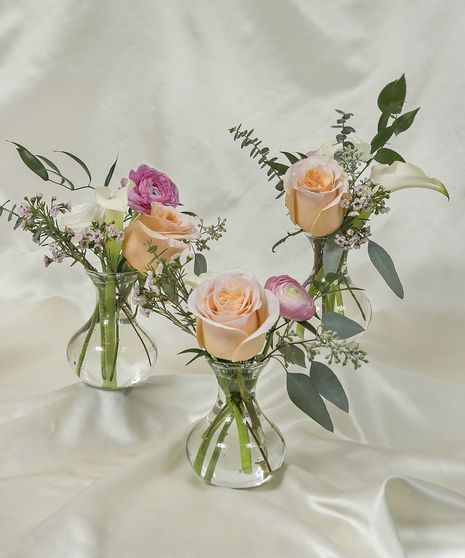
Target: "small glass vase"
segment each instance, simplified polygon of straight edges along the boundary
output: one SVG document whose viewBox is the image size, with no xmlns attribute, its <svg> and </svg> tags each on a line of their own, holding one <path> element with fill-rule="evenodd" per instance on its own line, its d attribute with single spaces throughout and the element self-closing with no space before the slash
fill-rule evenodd
<svg viewBox="0 0 465 558">
<path fill-rule="evenodd" d="M 361 325 L 365 331 L 368 327 L 372 316 L 372 307 L 369 299 L 365 291 L 357 287 L 352 280 L 348 272 L 347 265 L 348 252 L 344 251 L 339 265 L 338 272 L 342 274 L 344 280 L 340 283 L 336 281 L 330 284 L 328 293 L 315 301 L 319 315 L 324 312 L 336 312 L 349 318 Z M 310 294 L 313 295 L 311 283 L 314 279 L 322 283 L 326 282 L 323 266 L 323 251 L 324 243 L 327 241 L 327 237 L 316 238 L 306 234 L 312 246 L 314 253 L 314 265 L 311 276 L 306 282 L 310 289 Z M 351 338 L 354 339 L 360 337 L 363 332 Z"/>
<path fill-rule="evenodd" d="M 251 488 L 269 481 L 282 466 L 285 453 L 285 443 L 282 435 L 275 425 L 263 414 L 255 398 L 256 382 L 266 363 L 243 362 L 237 363 L 210 361 L 210 365 L 215 373 L 218 383 L 218 396 L 214 407 L 206 417 L 197 422 L 188 437 L 186 448 L 188 458 L 196 474 L 208 484 L 232 488 Z"/>
<path fill-rule="evenodd" d="M 133 288 L 137 280 L 137 272 L 111 273 L 87 272 L 96 289 L 97 302 L 92 316 L 72 337 L 68 343 L 67 354 L 69 364 L 83 382 L 92 386 L 107 389 L 122 389 L 141 383 L 151 375 L 157 356 L 156 344 L 149 334 L 138 324 L 135 313 L 131 306 L 130 299 Z"/>
</svg>

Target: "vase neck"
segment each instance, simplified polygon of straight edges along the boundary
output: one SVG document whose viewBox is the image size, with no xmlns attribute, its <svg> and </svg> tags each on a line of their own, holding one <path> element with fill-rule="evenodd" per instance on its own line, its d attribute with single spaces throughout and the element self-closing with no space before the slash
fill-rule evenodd
<svg viewBox="0 0 465 558">
<path fill-rule="evenodd" d="M 248 395 L 254 396 L 257 381 L 266 363 L 224 363 L 216 361 L 210 361 L 210 365 L 214 372 L 218 382 L 220 394 L 224 394 L 226 398 L 237 395 L 243 398 Z"/>
<path fill-rule="evenodd" d="M 120 307 L 123 303 L 129 309 L 131 306 L 131 294 L 138 277 L 137 272 L 110 273 L 92 272 L 86 272 L 95 286 L 96 292 L 97 303 L 113 303 Z"/>
</svg>

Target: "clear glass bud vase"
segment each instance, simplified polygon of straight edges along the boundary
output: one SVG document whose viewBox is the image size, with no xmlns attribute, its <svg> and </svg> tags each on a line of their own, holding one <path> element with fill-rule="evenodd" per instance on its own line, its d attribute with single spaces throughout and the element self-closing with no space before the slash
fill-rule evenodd
<svg viewBox="0 0 465 558">
<path fill-rule="evenodd" d="M 323 267 L 323 252 L 324 244 L 328 241 L 327 237 L 314 238 L 310 235 L 306 235 L 312 246 L 314 253 L 314 266 L 311 274 L 305 285 L 308 285 L 310 294 L 314 294 L 315 290 L 312 284 L 314 280 L 328 286 L 326 290 L 326 294 L 316 300 L 315 302 L 319 316 L 323 312 L 336 312 L 349 318 L 361 325 L 366 330 L 371 320 L 372 314 L 372 307 L 369 298 L 364 290 L 356 286 L 349 275 L 347 263 L 348 256 L 348 252 L 344 251 L 339 264 L 338 272 L 340 278 L 328 283 L 327 274 Z M 353 337 L 359 337 L 364 332 Z"/>
<path fill-rule="evenodd" d="M 212 485 L 233 488 L 249 488 L 261 485 L 270 479 L 283 464 L 285 452 L 285 443 L 282 435 L 275 425 L 263 414 L 255 398 L 256 382 L 266 363 L 232 363 L 213 361 L 209 362 L 218 380 L 218 396 L 215 404 L 210 413 L 196 424 L 190 433 L 187 442 L 187 456 L 196 474 L 206 482 Z"/>
<path fill-rule="evenodd" d="M 157 356 L 156 344 L 149 334 L 138 324 L 135 313 L 131 306 L 130 299 L 133 288 L 137 280 L 137 272 L 109 273 L 87 272 L 96 289 L 97 302 L 93 313 L 89 320 L 73 335 L 68 344 L 67 351 L 68 363 L 85 384 L 107 389 L 121 389 L 141 383 L 149 377 L 153 369 Z"/>
</svg>

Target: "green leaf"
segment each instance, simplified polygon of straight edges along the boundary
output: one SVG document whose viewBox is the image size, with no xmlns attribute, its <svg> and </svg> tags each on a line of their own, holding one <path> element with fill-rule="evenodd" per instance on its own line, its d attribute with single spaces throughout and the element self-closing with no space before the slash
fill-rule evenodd
<svg viewBox="0 0 465 558">
<path fill-rule="evenodd" d="M 324 244 L 323 249 L 323 267 L 325 274 L 329 273 L 333 273 L 337 272 L 344 251 L 343 248 L 335 243 L 334 240 L 335 235 L 331 234 L 328 238 Z"/>
<path fill-rule="evenodd" d="M 57 150 L 56 152 L 61 153 L 66 155 L 72 159 L 77 163 L 79 164 L 86 174 L 89 180 L 88 185 L 90 185 L 92 179 L 91 174 L 88 168 L 85 163 L 76 156 L 71 153 L 64 151 Z"/>
<path fill-rule="evenodd" d="M 202 274 L 207 272 L 207 263 L 206 259 L 204 255 L 200 253 L 196 253 L 195 255 L 194 262 L 194 274 L 198 276 Z"/>
<path fill-rule="evenodd" d="M 349 405 L 347 397 L 343 388 L 340 382 L 335 374 L 328 366 L 321 362 L 313 361 L 310 370 L 310 378 L 314 386 L 319 394 L 345 412 L 349 412 Z"/>
<path fill-rule="evenodd" d="M 11 221 L 14 215 L 14 212 L 16 208 L 17 204 L 14 204 L 9 213 L 8 219 L 7 219 L 9 223 Z"/>
<path fill-rule="evenodd" d="M 180 354 L 195 353 L 205 353 L 206 351 L 202 349 L 198 348 L 188 348 L 190 349 L 186 349 L 179 352 L 176 354 L 182 355 Z"/>
<path fill-rule="evenodd" d="M 108 187 L 111 181 L 118 159 L 118 155 L 116 158 L 116 159 L 110 168 L 104 182 L 104 186 L 107 187 Z"/>
<path fill-rule="evenodd" d="M 300 347 L 293 345 L 288 344 L 279 348 L 279 352 L 284 356 L 286 360 L 292 363 L 302 367 L 306 367 L 306 359 L 304 351 Z"/>
<path fill-rule="evenodd" d="M 387 252 L 383 248 L 373 241 L 369 240 L 368 243 L 368 253 L 371 261 L 380 274 L 391 289 L 399 298 L 403 299 L 404 295 L 404 291 L 396 270 L 393 261 Z"/>
<path fill-rule="evenodd" d="M 379 133 L 381 130 L 386 128 L 390 117 L 390 113 L 388 112 L 386 112 L 381 115 L 379 119 L 377 129 Z"/>
<path fill-rule="evenodd" d="M 193 213 L 195 212 L 187 211 L 182 211 L 181 213 L 194 217 L 197 217 L 197 214 Z"/>
<path fill-rule="evenodd" d="M 302 321 L 297 323 L 302 326 L 305 329 L 309 331 L 313 334 L 316 335 L 317 333 L 316 328 L 311 324 L 307 321 Z"/>
<path fill-rule="evenodd" d="M 398 117 L 394 123 L 395 135 L 398 135 L 403 132 L 410 128 L 414 121 L 415 117 L 417 113 L 420 109 L 420 107 L 417 108 Z"/>
<path fill-rule="evenodd" d="M 281 163 L 279 163 L 275 161 L 271 162 L 272 161 L 268 161 L 266 164 L 270 167 L 280 175 L 281 175 L 285 174 L 289 167 L 288 166 Z"/>
<path fill-rule="evenodd" d="M 405 101 L 406 93 L 406 84 L 405 75 L 403 74 L 400 78 L 386 85 L 379 94 L 377 104 L 382 113 L 388 112 L 391 114 L 399 114 L 401 111 Z"/>
<path fill-rule="evenodd" d="M 14 230 L 16 230 L 21 224 L 23 220 L 23 218 L 22 217 L 18 217 L 16 221 L 14 226 Z"/>
<path fill-rule="evenodd" d="M 361 325 L 347 317 L 336 312 L 324 312 L 322 316 L 322 324 L 324 329 L 333 331 L 340 339 L 347 339 L 364 331 L 364 329 Z"/>
<path fill-rule="evenodd" d="M 406 162 L 405 161 L 400 154 L 393 150 L 388 148 L 380 148 L 373 159 L 382 164 L 387 164 L 389 165 L 396 161 Z"/>
<path fill-rule="evenodd" d="M 292 402 L 301 410 L 327 430 L 332 432 L 334 429 L 329 413 L 323 400 L 314 387 L 309 376 L 299 373 L 287 373 L 287 391 Z"/>
<path fill-rule="evenodd" d="M 15 142 L 9 142 L 14 144 L 17 148 L 18 153 L 20 157 L 26 166 L 43 180 L 48 182 L 49 177 L 46 169 L 42 162 L 34 155 L 31 152 L 21 145 Z"/>
<path fill-rule="evenodd" d="M 394 133 L 394 129 L 393 125 L 383 129 L 375 135 L 371 142 L 371 153 L 373 153 L 383 146 L 387 143 Z"/>
<path fill-rule="evenodd" d="M 283 151 L 280 152 L 288 159 L 291 164 L 293 164 L 299 161 L 300 159 L 301 158 L 289 152 Z"/>
</svg>

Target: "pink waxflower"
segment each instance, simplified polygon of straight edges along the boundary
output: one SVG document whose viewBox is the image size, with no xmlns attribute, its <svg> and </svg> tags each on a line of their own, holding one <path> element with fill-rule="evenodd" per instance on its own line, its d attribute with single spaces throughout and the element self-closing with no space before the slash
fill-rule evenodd
<svg viewBox="0 0 465 558">
<path fill-rule="evenodd" d="M 129 174 L 129 179 L 124 177 L 121 181 L 122 188 L 128 186 L 130 189 L 128 193 L 128 205 L 134 210 L 140 213 L 150 214 L 152 206 L 154 202 L 168 206 L 177 207 L 179 203 L 179 192 L 177 187 L 171 179 L 164 173 L 142 163 L 136 171 L 131 170 Z"/>
<path fill-rule="evenodd" d="M 313 301 L 304 288 L 299 282 L 287 275 L 269 277 L 265 285 L 265 289 L 269 290 L 275 294 L 279 301 L 280 307 L 280 313 L 281 317 L 297 321 L 305 321 L 311 318 L 315 315 L 316 309 Z"/>
</svg>

